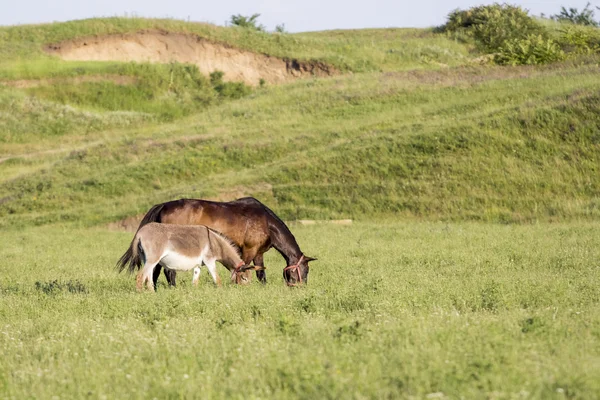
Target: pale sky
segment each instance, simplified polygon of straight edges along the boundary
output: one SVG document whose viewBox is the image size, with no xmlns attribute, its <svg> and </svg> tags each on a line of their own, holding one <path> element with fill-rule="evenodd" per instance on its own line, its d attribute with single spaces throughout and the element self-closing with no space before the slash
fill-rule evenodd
<svg viewBox="0 0 600 400">
<path fill-rule="evenodd" d="M 268 30 L 273 30 L 277 24 L 284 23 L 287 31 L 294 32 L 336 29 L 350 29 L 376 27 L 428 27 L 442 24 L 450 11 L 454 9 L 494 3 L 494 1 L 450 0 L 414 0 L 410 1 L 390 0 L 372 0 L 368 1 L 346 0 L 310 0 L 294 1 L 272 0 L 213 0 L 209 1 L 195 0 L 83 0 L 0 0 L 0 25 L 9 25 L 39 23 L 107 16 L 134 16 L 162 18 L 166 17 L 224 25 L 232 14 L 249 15 L 260 12 L 259 22 L 266 26 Z M 589 0 L 546 0 L 542 1 L 508 0 L 509 3 L 522 6 L 535 15 L 542 13 L 549 15 L 558 13 L 561 6 L 584 8 Z M 596 20 L 600 19 L 600 11 L 596 10 Z M 600 7 L 600 0 L 590 2 Z"/>
</svg>

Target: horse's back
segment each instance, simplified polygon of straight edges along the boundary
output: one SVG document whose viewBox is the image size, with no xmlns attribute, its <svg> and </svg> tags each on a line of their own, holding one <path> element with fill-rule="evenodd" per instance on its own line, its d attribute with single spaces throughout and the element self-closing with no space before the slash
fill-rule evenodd
<svg viewBox="0 0 600 400">
<path fill-rule="evenodd" d="M 233 240 L 235 244 L 241 247 L 258 245 L 268 240 L 268 214 L 258 200 L 250 197 L 227 202 L 219 202 L 197 199 L 181 199 L 164 203 L 160 215 L 160 222 L 169 224 L 192 225 L 204 225 L 224 234 Z"/>
</svg>

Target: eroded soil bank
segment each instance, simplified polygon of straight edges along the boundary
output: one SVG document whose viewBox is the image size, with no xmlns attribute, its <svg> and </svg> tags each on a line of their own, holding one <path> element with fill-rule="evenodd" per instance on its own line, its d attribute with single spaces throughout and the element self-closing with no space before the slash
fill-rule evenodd
<svg viewBox="0 0 600 400">
<path fill-rule="evenodd" d="M 242 81 L 251 85 L 258 85 L 262 78 L 269 83 L 280 83 L 290 80 L 310 76 L 327 76 L 337 73 L 334 68 L 324 63 L 316 61 L 305 62 L 293 59 L 283 59 L 239 49 L 220 43 L 213 42 L 195 35 L 155 31 L 144 31 L 131 34 L 117 34 L 72 40 L 46 46 L 45 51 L 58 56 L 65 60 L 84 61 L 107 61 L 171 63 L 175 62 L 195 64 L 203 74 L 207 75 L 216 70 L 223 71 L 225 81 Z"/>
</svg>

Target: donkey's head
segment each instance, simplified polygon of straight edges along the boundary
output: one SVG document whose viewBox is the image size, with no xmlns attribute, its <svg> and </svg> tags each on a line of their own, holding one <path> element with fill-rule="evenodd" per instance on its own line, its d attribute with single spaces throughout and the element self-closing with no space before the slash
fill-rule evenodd
<svg viewBox="0 0 600 400">
<path fill-rule="evenodd" d="M 231 276 L 231 282 L 237 284 L 241 284 L 243 285 L 251 283 L 251 275 L 252 271 L 259 270 L 264 270 L 265 268 L 264 266 L 260 266 L 244 265 L 243 264 L 233 269 Z"/>
<path fill-rule="evenodd" d="M 302 255 L 296 264 L 289 265 L 283 269 L 283 274 L 284 278 L 288 286 L 296 286 L 299 284 L 306 283 L 308 282 L 309 262 L 317 260 L 316 258 L 309 257 Z"/>
</svg>

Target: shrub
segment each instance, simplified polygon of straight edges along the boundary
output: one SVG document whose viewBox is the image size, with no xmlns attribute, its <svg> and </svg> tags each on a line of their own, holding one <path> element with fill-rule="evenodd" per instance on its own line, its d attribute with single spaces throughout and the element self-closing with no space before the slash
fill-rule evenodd
<svg viewBox="0 0 600 400">
<path fill-rule="evenodd" d="M 569 25 L 561 29 L 558 41 L 559 44 L 564 51 L 571 54 L 580 55 L 586 55 L 598 52 L 600 49 L 600 32 L 599 30 L 587 27 L 574 25 Z"/>
<path fill-rule="evenodd" d="M 224 72 L 218 70 L 214 70 L 210 75 L 210 80 L 211 84 L 220 97 L 226 98 L 230 98 L 235 99 L 243 97 L 251 92 L 251 88 L 242 82 L 223 82 Z"/>
<path fill-rule="evenodd" d="M 238 26 L 244 28 L 252 30 L 261 31 L 265 31 L 264 25 L 258 24 L 257 19 L 261 15 L 257 13 L 249 17 L 239 14 L 230 16 L 230 21 L 232 25 Z"/>
<path fill-rule="evenodd" d="M 496 54 L 494 59 L 496 63 L 503 65 L 535 65 L 548 63 L 563 60 L 566 54 L 554 40 L 545 38 L 541 35 L 530 35 L 523 39 L 514 39 L 505 41 L 503 45 Z"/>
<path fill-rule="evenodd" d="M 568 9 L 564 7 L 561 8 L 560 14 L 553 15 L 551 18 L 559 21 L 568 22 L 578 25 L 594 26 L 598 26 L 598 22 L 594 21 L 594 10 L 590 8 L 591 4 L 588 2 L 585 8 L 580 12 L 577 8 L 572 7 Z"/>
<path fill-rule="evenodd" d="M 497 3 L 493 5 L 474 7 L 467 10 L 455 10 L 449 14 L 447 23 L 441 27 L 442 31 L 450 33 L 458 33 L 473 38 L 481 49 L 490 52 L 496 52 L 506 41 L 525 38 L 531 35 L 544 35 L 544 28 L 530 16 L 527 11 L 517 6 Z"/>
</svg>

